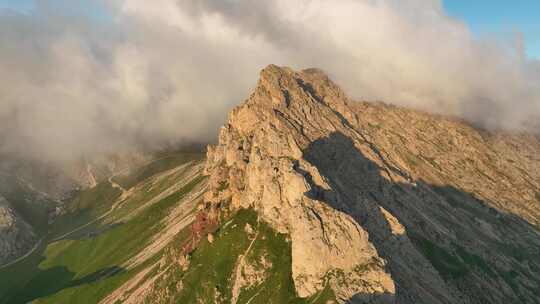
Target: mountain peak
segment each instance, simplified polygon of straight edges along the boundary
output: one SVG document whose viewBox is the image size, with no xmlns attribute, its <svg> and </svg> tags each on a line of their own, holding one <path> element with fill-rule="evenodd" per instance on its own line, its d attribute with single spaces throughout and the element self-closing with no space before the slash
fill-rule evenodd
<svg viewBox="0 0 540 304">
<path fill-rule="evenodd" d="M 497 273 L 513 267 L 512 257 L 493 253 L 502 239 L 510 241 L 511 231 L 520 231 L 518 248 L 540 248 L 538 233 L 530 224 L 537 225 L 540 218 L 539 195 L 522 196 L 522 192 L 539 193 L 540 161 L 531 158 L 527 151 L 540 151 L 539 140 L 517 136 L 487 136 L 462 122 L 383 104 L 351 102 L 341 89 L 318 69 L 295 71 L 289 68 L 270 65 L 263 70 L 257 87 L 245 103 L 233 110 L 225 127 L 221 130 L 219 144 L 208 149 L 206 171 L 210 178 L 206 201 L 227 210 L 254 209 L 260 218 L 274 229 L 290 236 L 292 245 L 292 273 L 296 291 L 302 297 L 312 296 L 329 284 L 340 300 L 383 298 L 405 303 L 458 303 L 461 298 L 476 299 L 481 292 L 483 301 L 491 302 L 510 297 L 512 293 L 490 285 L 488 293 L 478 272 L 452 274 L 425 250 L 425 246 L 433 246 L 465 270 L 469 266 L 462 256 L 473 256 L 489 269 L 489 273 Z M 447 277 L 456 275 L 473 287 L 464 291 Z M 540 278 L 523 269 L 522 278 Z M 522 290 L 521 297 L 531 299 L 535 294 Z M 510 147 L 517 144 L 524 148 L 517 151 Z M 526 220 L 511 220 L 515 214 Z M 499 264 L 501 259 L 507 259 L 506 267 Z M 511 226 L 495 225 L 501 220 Z M 531 236 L 525 242 L 523 235 Z M 341 273 L 333 277 L 328 273 Z M 480 240 L 481 245 L 471 245 Z"/>
<path fill-rule="evenodd" d="M 263 95 L 268 94 L 274 105 L 288 106 L 292 100 L 290 95 L 294 95 L 296 101 L 308 101 L 305 95 L 310 95 L 314 101 L 331 101 L 337 97 L 344 97 L 345 94 L 340 89 L 322 70 L 313 68 L 303 70 L 299 72 L 287 67 L 281 67 L 274 65 L 269 65 L 261 71 L 257 88 L 254 94 L 263 96 L 263 98 L 257 98 L 256 101 L 270 101 Z M 327 100 L 325 97 L 334 97 Z"/>
</svg>

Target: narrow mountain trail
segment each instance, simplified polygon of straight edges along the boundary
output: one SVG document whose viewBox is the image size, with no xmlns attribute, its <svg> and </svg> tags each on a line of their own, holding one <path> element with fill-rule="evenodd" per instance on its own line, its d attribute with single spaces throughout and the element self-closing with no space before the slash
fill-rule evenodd
<svg viewBox="0 0 540 304">
<path fill-rule="evenodd" d="M 114 181 L 114 177 L 124 174 L 130 168 L 126 168 L 109 177 L 108 180 L 112 187 L 120 190 L 121 194 L 119 198 L 115 200 L 115 201 L 111 207 L 107 212 L 95 219 L 66 233 L 50 241 L 52 243 L 60 240 L 65 238 L 70 235 L 95 223 L 100 221 L 108 216 L 113 212 L 124 202 L 130 197 L 133 192 L 134 187 L 128 190 L 127 190 L 118 183 Z M 165 158 L 166 157 L 150 161 L 142 166 L 146 166 L 150 164 Z M 190 164 L 188 163 L 178 167 L 184 167 Z M 158 198 L 162 200 L 162 197 Z"/>
<path fill-rule="evenodd" d="M 112 187 L 120 190 L 122 193 L 119 198 L 115 201 L 109 210 L 100 216 L 95 219 L 64 234 L 51 240 L 50 243 L 53 243 L 63 239 L 74 233 L 83 229 L 105 218 L 113 212 L 128 198 L 131 193 L 130 191 L 125 189 L 120 185 L 113 180 L 113 178 L 122 173 L 118 173 L 111 176 L 108 180 Z"/>
<path fill-rule="evenodd" d="M 148 271 L 155 269 L 156 261 L 150 260 L 170 244 L 187 227 L 193 222 L 197 204 L 201 201 L 207 185 L 205 179 L 201 176 L 203 168 L 202 162 L 198 159 L 185 158 L 181 155 L 157 164 L 147 163 L 133 171 L 118 170 L 98 183 L 97 188 L 82 192 L 80 201 L 75 201 L 73 216 L 69 214 L 60 218 L 57 225 L 49 227 L 48 232 L 29 252 L 5 265 L 0 265 L 1 275 L 0 281 L 7 279 L 0 289 L 0 303 L 20 303 L 43 298 L 43 303 L 71 303 L 75 294 L 85 299 L 81 302 L 98 303 L 102 300 L 102 295 L 94 295 L 93 290 L 102 285 L 80 284 L 85 286 L 72 285 L 69 281 L 56 280 L 56 273 L 51 272 L 62 267 L 82 277 L 91 272 L 97 276 L 96 282 L 110 284 L 116 289 L 128 282 L 134 282 L 125 293 L 130 297 L 128 303 L 139 303 L 139 298 L 145 294 L 144 285 L 140 288 L 139 284 L 151 284 L 161 276 L 152 274 L 152 280 L 148 279 Z M 56 291 L 46 299 L 40 288 L 50 288 Z M 107 246 L 116 248 L 108 255 L 102 254 L 98 251 Z M 91 208 L 89 213 L 77 213 L 83 210 L 81 206 Z M 114 229 L 107 229 L 115 225 Z M 117 298 L 113 296 L 105 299 Z"/>
<path fill-rule="evenodd" d="M 108 211 L 97 218 L 80 226 L 61 235 L 47 242 L 50 244 L 57 242 L 85 228 L 102 220 L 108 216 L 118 208 L 132 193 L 132 189 L 127 190 L 118 183 L 114 181 L 114 177 L 124 174 L 124 173 L 130 169 L 126 168 L 109 177 L 108 180 L 112 187 L 121 191 L 120 197 L 116 200 Z M 22 256 L 6 264 L 0 266 L 0 270 L 4 269 L 8 267 L 24 260 L 37 250 L 42 244 L 47 237 L 42 237 L 29 251 Z M 147 162 L 142 166 L 145 166 L 165 158 L 161 158 Z M 91 171 L 87 168 L 89 173 Z"/>
<path fill-rule="evenodd" d="M 117 200 L 113 206 L 112 205 L 111 211 L 115 209 L 118 205 L 120 203 L 129 197 L 131 193 L 131 191 L 124 188 L 119 184 L 114 181 L 113 178 L 118 175 L 119 174 L 109 177 L 108 181 L 111 185 L 114 188 L 118 189 L 122 192 L 120 198 L 118 199 Z"/>
<path fill-rule="evenodd" d="M 242 276 L 242 272 L 245 266 L 245 259 L 251 250 L 254 244 L 258 238 L 260 230 L 259 227 L 260 223 L 258 219 L 257 222 L 256 232 L 253 237 L 249 245 L 243 254 L 239 256 L 238 262 L 235 270 L 234 277 L 235 278 L 234 283 L 232 290 L 232 296 L 231 303 L 236 304 L 240 295 L 240 290 L 242 287 L 240 281 L 240 277 Z"/>
<path fill-rule="evenodd" d="M 122 193 L 120 197 L 116 200 L 111 209 L 101 216 L 91 221 L 68 232 L 56 238 L 52 239 L 49 243 L 53 243 L 58 241 L 90 225 L 99 221 L 107 216 L 117 208 L 119 204 L 123 202 L 129 195 L 130 193 L 120 185 L 118 183 L 114 182 L 113 178 L 122 173 L 118 173 L 111 176 L 108 180 L 111 184 L 113 188 L 119 189 Z M 33 253 L 42 243 L 46 237 L 42 237 L 32 248 L 32 249 L 22 256 L 4 265 L 0 265 L 0 270 L 4 269 L 21 261 L 25 259 Z M 97 184 L 94 178 L 92 184 L 93 188 Z M 90 173 L 91 171 L 89 167 L 87 169 L 90 175 L 93 177 Z"/>
<path fill-rule="evenodd" d="M 93 174 L 92 170 L 92 166 L 89 164 L 87 164 L 86 168 L 86 172 L 88 176 L 89 179 L 89 183 L 91 188 L 96 186 L 97 185 L 97 181 L 94 174 Z"/>
</svg>

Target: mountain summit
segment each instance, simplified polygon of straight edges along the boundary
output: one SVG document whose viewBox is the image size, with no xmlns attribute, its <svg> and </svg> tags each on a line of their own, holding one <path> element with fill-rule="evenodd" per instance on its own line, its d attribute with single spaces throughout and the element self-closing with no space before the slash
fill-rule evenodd
<svg viewBox="0 0 540 304">
<path fill-rule="evenodd" d="M 476 129 L 460 121 L 381 104 L 354 102 L 320 70 L 310 69 L 299 72 L 271 65 L 263 70 L 256 89 L 245 103 L 233 110 L 226 125 L 221 129 L 218 146 L 208 148 L 206 171 L 210 177 L 210 190 L 205 199 L 221 209 L 237 210 L 253 208 L 259 219 L 290 238 L 294 287 L 300 297 L 310 297 L 330 287 L 339 301 L 421 303 L 537 303 L 540 289 L 540 236 L 537 229 L 540 219 L 540 145 L 536 137 L 524 134 L 495 134 Z M 249 285 L 241 275 L 232 279 Z"/>
</svg>

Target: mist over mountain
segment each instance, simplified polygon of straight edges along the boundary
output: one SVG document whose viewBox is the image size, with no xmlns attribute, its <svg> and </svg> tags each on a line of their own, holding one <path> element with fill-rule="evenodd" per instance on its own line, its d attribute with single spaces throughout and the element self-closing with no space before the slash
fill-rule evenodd
<svg viewBox="0 0 540 304">
<path fill-rule="evenodd" d="M 270 65 L 261 71 L 256 88 L 229 113 L 227 121 L 220 129 L 217 144 L 208 146 L 206 154 L 179 151 L 130 160 L 124 154 L 103 164 L 87 163 L 81 172 L 90 185 L 54 201 L 26 179 L 14 179 L 17 191 L 0 192 L 0 303 L 111 303 L 179 303 L 252 304 L 280 303 L 313 304 L 416 304 L 537 303 L 540 286 L 540 138 L 528 133 L 486 132 L 462 121 L 382 103 L 358 102 L 350 99 L 344 91 L 319 69 L 298 70 Z M 29 177 L 40 178 L 29 163 Z M 5 186 L 10 180 L 0 180 L 0 186 Z"/>
<path fill-rule="evenodd" d="M 508 4 L 454 0 L 47 0 L 0 0 L 0 304 L 37 303 L 138 304 L 142 303 L 289 304 L 540 304 L 540 61 L 531 57 L 535 50 L 529 22 L 536 23 L 533 0 Z M 494 27 L 496 35 L 479 30 L 476 18 L 511 24 L 501 10 L 515 10 L 523 33 Z M 475 18 L 459 21 L 455 9 L 462 5 Z"/>
<path fill-rule="evenodd" d="M 0 152 L 32 158 L 61 161 L 98 153 L 120 152 L 134 146 L 155 147 L 193 141 L 212 141 L 227 112 L 253 88 L 258 70 L 270 63 L 302 68 L 315 66 L 323 69 L 356 100 L 379 100 L 441 114 L 457 116 L 482 127 L 536 131 L 534 124 L 540 112 L 540 63 L 525 56 L 519 35 L 495 40 L 475 38 L 465 24 L 448 16 L 439 0 L 315 1 L 244 1 L 104 0 L 96 2 L 100 10 L 89 12 L 76 8 L 82 1 L 38 1 L 34 8 L 25 12 L 2 10 L 0 21 Z"/>
</svg>

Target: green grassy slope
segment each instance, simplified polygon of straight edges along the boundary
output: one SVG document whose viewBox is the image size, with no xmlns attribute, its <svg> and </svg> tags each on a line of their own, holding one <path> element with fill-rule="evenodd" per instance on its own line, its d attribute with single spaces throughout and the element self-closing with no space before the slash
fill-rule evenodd
<svg viewBox="0 0 540 304">
<path fill-rule="evenodd" d="M 40 196 L 38 193 L 24 185 L 18 180 L 15 178 L 11 180 L 2 181 L 3 185 L 0 185 L 0 193 L 10 202 L 10 206 L 29 224 L 33 227 L 35 232 L 40 235 L 47 230 L 48 220 L 48 211 L 52 208 L 54 208 L 55 203 L 52 201 Z"/>
<path fill-rule="evenodd" d="M 135 172 L 125 176 L 118 176 L 113 179 L 123 187 L 127 189 L 131 188 L 137 184 L 154 175 L 161 172 L 174 168 L 190 161 L 200 161 L 204 156 L 200 153 L 183 153 L 179 154 L 165 155 L 147 165 L 135 170 Z"/>
<path fill-rule="evenodd" d="M 125 221 L 112 224 L 107 220 L 122 211 L 122 207 L 108 214 L 113 202 L 118 198 L 121 192 L 106 181 L 91 189 L 82 192 L 70 205 L 70 212 L 56 221 L 42 246 L 26 259 L 9 267 L 0 270 L 0 303 L 25 303 L 31 301 L 38 303 L 96 303 L 141 270 L 155 262 L 160 257 L 160 253 L 132 269 L 125 269 L 124 263 L 145 248 L 149 242 L 162 228 L 162 221 L 184 196 L 204 180 L 201 176 L 197 176 L 175 191 Z M 54 242 L 52 240 L 104 215 L 108 215 L 83 229 Z M 126 206 L 140 205 L 157 194 L 159 190 L 139 197 Z M 151 174 L 140 181 L 150 180 L 153 175 L 178 165 L 178 162 L 169 166 L 161 166 L 159 170 L 153 169 Z M 156 189 L 162 189 L 174 181 L 166 180 L 156 185 Z M 178 175 L 173 178 L 182 178 Z"/>
<path fill-rule="evenodd" d="M 62 235 L 64 233 L 91 221 L 95 219 L 109 211 L 114 201 L 120 196 L 121 192 L 119 189 L 115 188 L 107 181 L 101 182 L 93 188 L 81 191 L 70 203 L 68 203 L 67 213 L 57 218 L 53 224 L 49 228 L 49 237 L 51 240 Z"/>
<path fill-rule="evenodd" d="M 245 262 L 261 272 L 262 281 L 240 289 L 237 303 L 325 303 L 334 298 L 333 292 L 328 288 L 308 299 L 298 298 L 295 292 L 291 269 L 291 245 L 286 236 L 276 232 L 265 223 L 258 221 L 256 213 L 251 210 L 241 210 L 218 229 L 212 243 L 205 238 L 191 256 L 189 268 L 184 270 L 177 262 L 158 282 L 155 294 L 146 299 L 146 303 L 154 303 L 166 293 L 171 303 L 213 303 L 217 301 L 227 304 L 231 301 L 237 262 L 239 256 L 245 254 Z M 254 232 L 250 235 L 245 231 L 246 223 L 253 227 Z"/>
<path fill-rule="evenodd" d="M 237 303 L 325 303 L 336 298 L 329 286 L 309 299 L 299 298 L 296 294 L 292 277 L 291 245 L 287 236 L 276 232 L 267 224 L 258 220 L 257 215 L 253 210 L 242 210 L 223 220 L 215 233 L 212 243 L 205 237 L 190 255 L 190 266 L 186 269 L 169 256 L 173 252 L 179 253 L 192 236 L 191 225 L 181 230 L 167 246 L 148 259 L 131 267 L 127 266 L 133 257 L 144 251 L 147 245 L 164 230 L 163 221 L 184 197 L 189 197 L 206 179 L 200 175 L 194 174 L 191 169 L 201 163 L 194 161 L 196 155 L 161 158 L 124 177 L 123 186 L 131 188 L 129 196 L 120 202 L 122 190 L 115 188 L 106 180 L 95 187 L 81 192 L 69 205 L 69 212 L 58 219 L 49 229 L 49 233 L 41 247 L 26 259 L 0 271 L 0 303 L 97 303 L 141 272 L 150 270 L 138 285 L 149 279 L 156 278 L 154 287 L 146 299 L 146 303 L 155 303 L 163 298 L 164 292 L 172 303 L 213 303 L 218 300 L 225 304 L 231 301 L 238 268 L 243 273 L 248 270 L 238 267 L 239 256 L 244 255 L 244 263 L 257 272 L 258 279 L 236 289 Z M 172 170 L 166 176 L 158 174 L 189 162 L 185 168 Z M 113 203 L 117 203 L 117 209 L 111 210 Z M 164 256 L 166 263 L 159 262 Z"/>
</svg>

